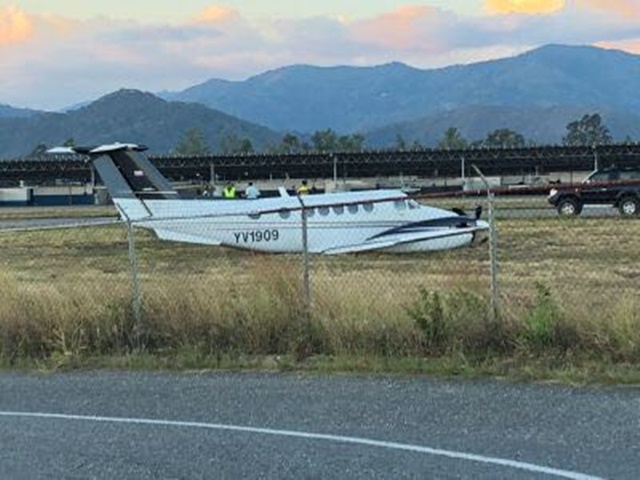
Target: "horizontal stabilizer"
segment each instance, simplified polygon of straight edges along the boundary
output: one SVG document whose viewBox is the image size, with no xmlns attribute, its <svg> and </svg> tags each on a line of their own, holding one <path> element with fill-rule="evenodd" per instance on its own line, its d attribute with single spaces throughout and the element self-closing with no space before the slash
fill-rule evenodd
<svg viewBox="0 0 640 480">
<path fill-rule="evenodd" d="M 120 151 L 133 151 L 142 152 L 149 148 L 145 146 L 136 144 L 115 142 L 115 143 L 96 146 L 61 146 L 50 148 L 46 152 L 50 154 L 74 154 L 95 155 L 99 155 L 105 153 Z"/>
</svg>

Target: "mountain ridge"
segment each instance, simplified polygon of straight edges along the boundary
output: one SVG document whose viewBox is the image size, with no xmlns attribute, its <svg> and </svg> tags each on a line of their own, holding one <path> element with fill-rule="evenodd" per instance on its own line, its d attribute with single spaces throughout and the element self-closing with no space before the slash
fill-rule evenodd
<svg viewBox="0 0 640 480">
<path fill-rule="evenodd" d="M 195 101 L 276 130 L 309 132 L 329 128 L 345 133 L 361 132 L 396 123 L 416 120 L 435 114 L 473 105 L 479 106 L 544 107 L 561 106 L 594 109 L 604 108 L 640 113 L 640 98 L 635 91 L 640 79 L 640 56 L 619 51 L 583 46 L 547 45 L 516 56 L 466 65 L 455 65 L 437 69 L 421 70 L 397 62 L 371 67 L 340 66 L 336 67 L 315 67 L 300 65 L 279 68 L 236 82 L 213 79 L 167 96 L 174 100 Z"/>
<path fill-rule="evenodd" d="M 148 145 L 153 153 L 172 152 L 189 128 L 198 128 L 212 150 L 217 150 L 220 140 L 229 135 L 235 135 L 240 138 L 250 138 L 256 148 L 261 149 L 269 143 L 279 142 L 279 134 L 265 127 L 241 120 L 199 104 L 166 101 L 150 93 L 129 89 L 122 89 L 101 97 L 88 105 L 66 113 L 43 112 L 26 118 L 0 118 L 0 151 L 3 157 L 21 156 L 26 155 L 37 145 L 58 145 L 72 138 L 76 144 L 92 144 L 111 143 L 115 141 L 142 143 Z"/>
<path fill-rule="evenodd" d="M 540 144 L 560 144 L 567 124 L 589 113 L 600 113 L 614 140 L 640 139 L 640 97 L 635 89 L 640 82 L 640 56 L 621 51 L 583 46 L 547 45 L 513 57 L 423 71 L 396 61 L 371 67 L 294 65 L 270 70 L 242 81 L 210 79 L 181 91 L 158 94 L 122 89 L 65 112 L 39 112 L 0 104 L 0 157 L 25 155 L 39 144 L 58 144 L 72 137 L 78 143 L 130 141 L 148 144 L 156 152 L 171 152 L 187 129 L 198 128 L 214 152 L 225 135 L 249 138 L 258 151 L 270 144 L 277 144 L 287 131 L 307 140 L 314 131 L 330 129 L 340 134 L 364 134 L 367 148 L 392 147 L 399 134 L 409 143 L 417 142 L 426 146 L 435 146 L 447 128 L 456 127 L 469 141 L 480 140 L 495 129 L 509 128 Z"/>
</svg>

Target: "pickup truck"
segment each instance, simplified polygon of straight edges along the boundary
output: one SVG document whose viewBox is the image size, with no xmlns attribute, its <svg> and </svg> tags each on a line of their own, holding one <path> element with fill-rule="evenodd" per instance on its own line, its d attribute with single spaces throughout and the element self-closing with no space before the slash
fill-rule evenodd
<svg viewBox="0 0 640 480">
<path fill-rule="evenodd" d="M 572 184 L 566 187 L 558 186 L 550 190 L 548 200 L 557 210 L 560 215 L 566 216 L 579 215 L 585 205 L 610 205 L 618 209 L 621 214 L 625 216 L 639 215 L 640 209 L 640 168 L 622 168 L 611 167 L 594 171 L 579 184 Z"/>
</svg>

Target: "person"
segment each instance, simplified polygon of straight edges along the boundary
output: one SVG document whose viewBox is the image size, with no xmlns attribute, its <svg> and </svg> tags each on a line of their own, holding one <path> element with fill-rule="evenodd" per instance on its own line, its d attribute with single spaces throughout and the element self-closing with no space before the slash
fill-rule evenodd
<svg viewBox="0 0 640 480">
<path fill-rule="evenodd" d="M 223 192 L 223 198 L 226 199 L 232 199 L 236 198 L 236 188 L 233 182 L 228 182 L 226 186 L 224 187 Z"/>
<path fill-rule="evenodd" d="M 303 180 L 301 184 L 297 189 L 297 194 L 300 195 L 305 195 L 309 193 L 309 189 L 307 184 L 307 180 Z"/>
<path fill-rule="evenodd" d="M 254 182 L 249 182 L 247 189 L 245 191 L 245 197 L 248 199 L 258 199 L 261 194 L 260 190 L 252 183 Z"/>
</svg>

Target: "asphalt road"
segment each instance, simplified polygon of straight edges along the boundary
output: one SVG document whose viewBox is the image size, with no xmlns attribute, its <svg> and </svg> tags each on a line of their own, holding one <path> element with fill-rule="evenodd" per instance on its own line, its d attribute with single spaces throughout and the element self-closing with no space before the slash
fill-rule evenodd
<svg viewBox="0 0 640 480">
<path fill-rule="evenodd" d="M 492 381 L 442 381 L 423 378 L 404 378 L 241 373 L 169 374 L 89 372 L 68 374 L 0 374 L 0 478 L 5 479 L 158 479 L 197 479 L 406 478 L 518 479 L 522 478 L 637 479 L 640 474 L 640 388 L 576 388 L 548 385 L 521 385 Z"/>
</svg>

